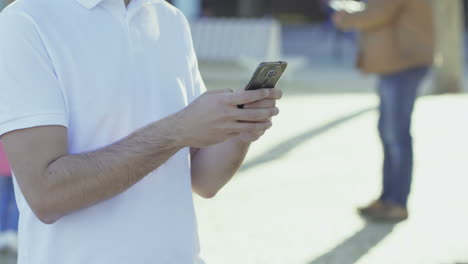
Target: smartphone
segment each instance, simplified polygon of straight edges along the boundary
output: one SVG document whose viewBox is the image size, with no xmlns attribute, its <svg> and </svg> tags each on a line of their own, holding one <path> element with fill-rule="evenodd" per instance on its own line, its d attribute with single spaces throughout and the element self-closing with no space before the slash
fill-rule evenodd
<svg viewBox="0 0 468 264">
<path fill-rule="evenodd" d="M 286 69 L 288 64 L 284 61 L 279 61 L 275 62 L 264 62 L 259 65 L 250 81 L 244 90 L 255 90 L 265 88 L 274 88 Z M 238 105 L 238 108 L 244 108 L 244 105 Z"/>
<path fill-rule="evenodd" d="M 274 88 L 281 77 L 285 71 L 287 67 L 287 62 L 281 61 L 276 62 L 264 62 L 259 65 L 250 81 L 244 90 L 255 90 L 265 88 Z"/>
</svg>

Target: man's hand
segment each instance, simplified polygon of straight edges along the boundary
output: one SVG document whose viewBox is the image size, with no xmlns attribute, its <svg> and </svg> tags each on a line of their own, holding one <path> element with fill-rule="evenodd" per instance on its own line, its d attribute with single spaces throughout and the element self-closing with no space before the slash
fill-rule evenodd
<svg viewBox="0 0 468 264">
<path fill-rule="evenodd" d="M 266 130 L 272 126 L 271 118 L 279 113 L 279 109 L 276 106 L 276 100 L 280 99 L 282 95 L 282 90 L 276 89 L 263 89 L 251 91 L 246 91 L 242 90 L 234 92 L 229 89 L 225 90 L 209 91 L 204 94 L 183 110 L 177 114 L 179 122 L 177 132 L 186 146 L 201 148 L 220 143 L 232 138 L 239 137 L 244 141 L 250 142 L 254 141 L 264 134 Z M 240 109 L 236 106 L 244 104 L 244 109 Z"/>
<path fill-rule="evenodd" d="M 262 109 L 276 107 L 276 102 L 281 99 L 282 95 L 282 90 L 277 88 L 272 90 L 274 92 L 273 93 L 270 98 L 263 99 L 258 101 L 247 104 L 244 105 L 243 109 Z M 259 138 L 265 134 L 266 130 L 262 130 L 264 131 L 259 131 L 251 133 L 241 133 L 239 137 L 239 139 L 243 141 L 248 143 L 253 142 L 259 139 Z M 259 121 L 260 123 L 263 122 L 271 122 L 271 118 L 268 119 Z"/>
<path fill-rule="evenodd" d="M 211 198 L 231 179 L 238 170 L 246 156 L 251 142 L 256 141 L 272 126 L 271 118 L 280 112 L 275 103 L 282 97 L 282 90 L 275 88 L 250 91 L 241 90 L 233 92 L 232 90 L 224 90 L 208 92 L 200 97 L 179 114 L 182 118 L 180 124 L 184 125 L 184 129 L 190 137 L 182 136 L 189 139 L 188 146 L 194 147 L 192 154 L 192 186 L 194 191 L 202 197 Z M 238 105 L 244 105 L 243 109 L 238 108 Z M 199 150 L 195 147 L 204 147 Z"/>
</svg>

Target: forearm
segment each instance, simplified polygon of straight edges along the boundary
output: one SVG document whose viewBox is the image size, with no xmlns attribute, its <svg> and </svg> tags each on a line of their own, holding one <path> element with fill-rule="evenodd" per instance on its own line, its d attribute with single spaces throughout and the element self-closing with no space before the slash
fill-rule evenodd
<svg viewBox="0 0 468 264">
<path fill-rule="evenodd" d="M 192 182 L 193 190 L 202 197 L 209 198 L 213 197 L 224 185 L 228 183 L 241 166 L 249 149 L 250 143 L 245 143 L 238 138 L 234 138 L 228 141 L 207 148 L 199 149 L 192 159 Z"/>
<path fill-rule="evenodd" d="M 164 163 L 173 155 L 182 148 L 177 139 L 172 136 L 173 116 L 154 123 L 130 135 L 119 142 L 97 151 L 89 153 L 63 156 L 49 164 L 42 180 L 42 190 L 40 198 L 40 211 L 48 221 L 52 222 L 67 214 L 83 208 L 88 207 L 115 196 L 126 190 Z"/>
</svg>

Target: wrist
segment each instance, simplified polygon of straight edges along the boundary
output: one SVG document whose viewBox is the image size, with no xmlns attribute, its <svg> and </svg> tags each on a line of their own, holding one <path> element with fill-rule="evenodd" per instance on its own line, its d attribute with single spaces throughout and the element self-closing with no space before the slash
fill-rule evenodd
<svg viewBox="0 0 468 264">
<path fill-rule="evenodd" d="M 191 137 L 192 133 L 186 128 L 184 120 L 184 114 L 183 112 L 184 110 L 168 117 L 166 119 L 168 130 L 168 135 L 173 143 L 175 147 L 177 147 L 181 149 L 187 147 L 191 147 L 193 141 Z"/>
<path fill-rule="evenodd" d="M 240 135 L 235 137 L 230 140 L 232 143 L 240 148 L 248 148 L 251 144 L 252 142 L 248 140 L 246 140 Z"/>
<path fill-rule="evenodd" d="M 188 146 L 186 139 L 182 136 L 186 133 L 183 133 L 182 128 L 179 124 L 180 124 L 179 118 L 175 115 L 172 115 L 154 123 L 150 127 L 150 133 L 152 136 L 154 142 L 158 142 L 165 141 L 167 146 L 172 149 L 177 150 L 177 151 L 184 148 Z"/>
</svg>

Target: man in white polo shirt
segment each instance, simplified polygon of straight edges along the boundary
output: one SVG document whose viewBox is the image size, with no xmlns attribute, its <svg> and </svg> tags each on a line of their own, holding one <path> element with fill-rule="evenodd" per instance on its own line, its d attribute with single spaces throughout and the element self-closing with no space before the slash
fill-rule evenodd
<svg viewBox="0 0 468 264">
<path fill-rule="evenodd" d="M 199 72 L 188 25 L 182 14 L 163 0 L 78 0 L 18 0 L 0 13 L 0 133 L 16 179 L 17 202 L 21 213 L 19 264 L 120 264 L 173 263 L 177 264 L 200 263 L 196 223 L 191 190 L 206 198 L 214 196 L 231 178 L 242 163 L 250 143 L 258 139 L 271 125 L 271 118 L 279 113 L 274 103 L 282 96 L 280 89 L 266 89 L 248 92 L 225 90 L 206 92 Z M 236 107 L 240 104 L 246 104 L 243 110 Z"/>
</svg>

